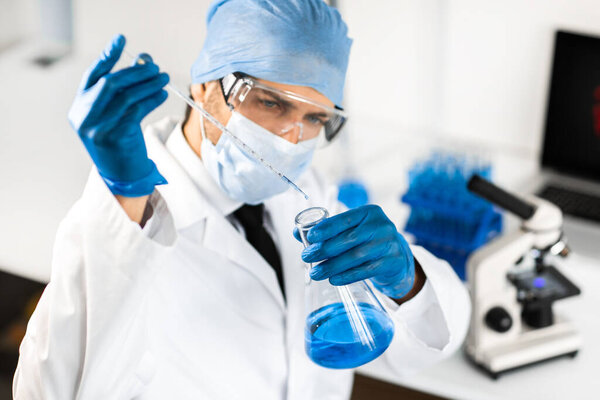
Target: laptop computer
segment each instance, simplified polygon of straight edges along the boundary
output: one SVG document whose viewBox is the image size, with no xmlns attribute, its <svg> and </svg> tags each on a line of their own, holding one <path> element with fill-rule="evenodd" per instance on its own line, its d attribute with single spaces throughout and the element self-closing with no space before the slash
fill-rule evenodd
<svg viewBox="0 0 600 400">
<path fill-rule="evenodd" d="M 566 31 L 557 31 L 555 36 L 554 57 L 550 84 L 541 162 L 542 173 L 533 184 L 538 196 L 550 200 L 562 209 L 565 217 L 564 230 L 571 248 L 582 255 L 600 259 L 600 38 Z"/>
</svg>

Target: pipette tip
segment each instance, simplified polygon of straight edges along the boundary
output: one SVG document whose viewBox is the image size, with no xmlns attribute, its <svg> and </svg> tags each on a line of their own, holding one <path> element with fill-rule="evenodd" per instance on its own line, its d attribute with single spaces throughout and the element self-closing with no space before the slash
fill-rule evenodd
<svg viewBox="0 0 600 400">
<path fill-rule="evenodd" d="M 295 184 L 289 179 L 287 177 L 283 176 L 282 175 L 282 179 L 289 185 L 293 188 L 304 197 L 305 201 L 309 199 L 308 195 L 304 192 Z"/>
</svg>

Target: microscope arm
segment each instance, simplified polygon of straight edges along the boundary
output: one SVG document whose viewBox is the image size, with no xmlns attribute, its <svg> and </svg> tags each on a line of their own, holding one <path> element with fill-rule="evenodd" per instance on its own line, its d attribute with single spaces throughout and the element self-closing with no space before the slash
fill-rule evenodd
<svg viewBox="0 0 600 400">
<path fill-rule="evenodd" d="M 471 294 L 475 305 L 480 303 L 478 302 L 484 298 L 489 299 L 491 294 L 496 293 L 501 293 L 505 297 L 507 287 L 514 289 L 512 285 L 507 278 L 507 271 L 513 267 L 517 261 L 531 249 L 534 243 L 535 237 L 534 233 L 518 230 L 500 237 L 493 241 L 489 244 L 475 252 L 469 259 L 467 267 Z"/>
</svg>

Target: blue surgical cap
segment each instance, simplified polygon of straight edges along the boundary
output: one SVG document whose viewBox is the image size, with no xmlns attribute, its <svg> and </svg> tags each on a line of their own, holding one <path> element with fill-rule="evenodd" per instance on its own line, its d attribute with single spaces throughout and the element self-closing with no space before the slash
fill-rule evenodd
<svg viewBox="0 0 600 400">
<path fill-rule="evenodd" d="M 209 7 L 207 18 L 207 33 L 205 43 L 191 70 L 192 83 L 203 83 L 221 78 L 232 72 L 241 72 L 265 80 L 286 84 L 313 87 L 340 107 L 342 100 L 345 77 L 352 40 L 347 37 L 347 27 L 337 10 L 325 4 L 323 0 L 215 0 Z"/>
</svg>

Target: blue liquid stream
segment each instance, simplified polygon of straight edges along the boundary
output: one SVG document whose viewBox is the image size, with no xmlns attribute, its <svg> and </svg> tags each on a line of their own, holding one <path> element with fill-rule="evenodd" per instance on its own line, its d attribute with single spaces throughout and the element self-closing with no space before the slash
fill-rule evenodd
<svg viewBox="0 0 600 400">
<path fill-rule="evenodd" d="M 305 335 L 305 347 L 307 355 L 316 363 L 324 367 L 339 369 L 357 367 L 375 359 L 387 349 L 394 335 L 394 326 L 393 322 L 386 313 L 370 304 L 360 302 L 358 305 L 372 334 L 374 346 L 361 343 L 360 337 L 353 330 L 350 321 L 342 303 L 340 302 L 327 305 L 310 313 L 306 320 Z"/>
</svg>

